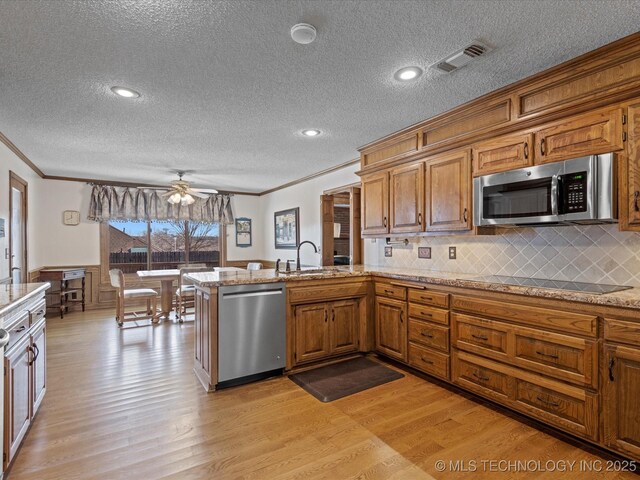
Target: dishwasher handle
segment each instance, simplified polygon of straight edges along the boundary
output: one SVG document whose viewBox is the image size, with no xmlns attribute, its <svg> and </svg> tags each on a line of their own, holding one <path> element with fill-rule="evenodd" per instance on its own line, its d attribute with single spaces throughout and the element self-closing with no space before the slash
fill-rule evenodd
<svg viewBox="0 0 640 480">
<path fill-rule="evenodd" d="M 223 299 L 241 298 L 245 297 L 264 296 L 276 295 L 280 295 L 284 294 L 284 290 L 281 288 L 276 288 L 272 289 L 235 292 L 223 293 L 222 296 Z"/>
</svg>

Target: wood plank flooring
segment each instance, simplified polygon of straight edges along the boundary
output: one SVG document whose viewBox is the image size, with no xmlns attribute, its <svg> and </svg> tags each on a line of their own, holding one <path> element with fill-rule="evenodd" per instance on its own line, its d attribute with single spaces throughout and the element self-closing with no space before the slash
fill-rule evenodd
<svg viewBox="0 0 640 480">
<path fill-rule="evenodd" d="M 185 480 L 224 479 L 378 479 L 401 480 L 479 478 L 489 477 L 515 479 L 590 478 L 578 470 L 581 462 L 606 462 L 605 460 L 475 401 L 409 374 L 402 379 L 325 405 L 284 377 L 206 395 L 192 372 L 193 323 L 166 323 L 153 327 L 118 329 L 110 311 L 71 313 L 62 320 L 55 318 L 48 320 L 48 390 L 42 407 L 8 476 L 8 480 L 175 479 Z M 490 473 L 491 465 L 482 460 L 528 460 L 530 467 Z M 531 462 L 540 462 L 543 470 L 558 461 L 576 462 L 571 472 L 532 471 Z M 639 478 L 629 473 L 605 473 L 597 477 L 612 479 Z M 474 460 L 476 472 L 454 472 L 449 467 L 450 461 L 470 469 Z M 441 473 L 436 468 L 436 461 L 443 460 L 448 467 Z"/>
</svg>

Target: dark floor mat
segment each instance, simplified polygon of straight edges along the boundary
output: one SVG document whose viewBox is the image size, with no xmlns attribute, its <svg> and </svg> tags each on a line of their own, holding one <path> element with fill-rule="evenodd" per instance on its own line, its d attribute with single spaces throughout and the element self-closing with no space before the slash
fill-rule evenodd
<svg viewBox="0 0 640 480">
<path fill-rule="evenodd" d="M 363 357 L 303 372 L 289 376 L 290 379 L 316 398 L 323 402 L 329 402 L 367 389 L 393 381 L 404 377 L 404 375 L 369 359 Z"/>
</svg>

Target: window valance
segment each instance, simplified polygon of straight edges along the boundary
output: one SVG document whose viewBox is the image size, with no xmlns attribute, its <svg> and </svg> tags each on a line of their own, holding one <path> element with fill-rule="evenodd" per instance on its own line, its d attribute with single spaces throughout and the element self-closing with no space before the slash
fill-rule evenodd
<svg viewBox="0 0 640 480">
<path fill-rule="evenodd" d="M 232 224 L 234 220 L 231 204 L 231 196 L 227 194 L 220 194 L 210 195 L 206 198 L 195 198 L 195 203 L 190 205 L 174 204 L 169 203 L 161 190 L 103 185 L 93 185 L 87 219 L 99 222 L 107 222 L 112 220 L 135 221 L 149 221 L 153 220 L 164 221 L 190 221 L 208 224 L 217 223 Z"/>
</svg>

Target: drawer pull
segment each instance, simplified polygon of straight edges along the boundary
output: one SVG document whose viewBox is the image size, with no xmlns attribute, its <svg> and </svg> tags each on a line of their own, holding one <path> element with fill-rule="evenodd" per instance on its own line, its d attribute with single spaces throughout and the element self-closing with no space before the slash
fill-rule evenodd
<svg viewBox="0 0 640 480">
<path fill-rule="evenodd" d="M 420 314 L 427 317 L 431 318 L 432 316 L 432 314 L 430 313 L 421 311 Z"/>
<path fill-rule="evenodd" d="M 421 300 L 428 301 L 433 301 L 433 297 L 429 296 L 422 296 L 421 294 L 420 298 Z"/>
<path fill-rule="evenodd" d="M 431 365 L 435 364 L 434 363 L 433 361 L 426 359 L 423 357 L 421 357 L 421 360 L 425 363 Z"/>
<path fill-rule="evenodd" d="M 559 403 L 553 402 L 545 399 L 540 396 L 537 396 L 536 399 L 542 403 L 553 407 L 559 407 L 560 405 Z"/>
<path fill-rule="evenodd" d="M 528 159 L 529 155 L 529 151 L 528 142 L 525 142 L 524 145 L 524 158 L 527 159 Z"/>
<path fill-rule="evenodd" d="M 485 341 L 489 340 L 487 339 L 489 338 L 483 335 L 479 335 L 471 334 L 472 337 L 479 340 Z"/>
<path fill-rule="evenodd" d="M 552 354 L 548 354 L 544 352 L 538 351 L 536 351 L 536 355 L 537 354 L 541 356 L 548 357 L 554 359 L 558 359 L 559 357 L 558 355 Z"/>
<path fill-rule="evenodd" d="M 422 333 L 421 331 L 421 335 L 428 338 L 433 338 L 435 337 L 431 334 L 423 331 Z"/>
<path fill-rule="evenodd" d="M 27 328 L 25 327 L 27 326 L 23 325 L 21 326 L 17 329 L 14 331 L 17 333 L 24 331 Z"/>
<path fill-rule="evenodd" d="M 386 289 L 383 291 L 387 294 L 394 294 L 394 292 L 395 291 Z"/>
<path fill-rule="evenodd" d="M 485 377 L 483 376 L 479 373 L 474 372 L 472 375 L 479 380 L 483 381 L 487 381 L 491 378 L 488 377 Z"/>
<path fill-rule="evenodd" d="M 37 312 L 36 312 L 35 316 L 38 317 L 45 314 L 45 310 L 43 309 L 42 309 Z"/>
</svg>

